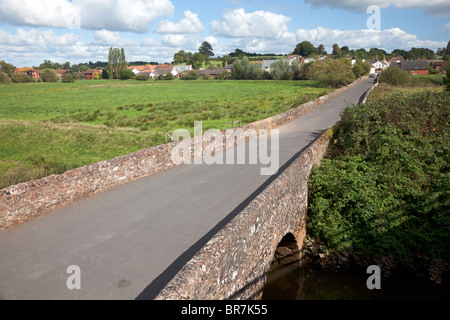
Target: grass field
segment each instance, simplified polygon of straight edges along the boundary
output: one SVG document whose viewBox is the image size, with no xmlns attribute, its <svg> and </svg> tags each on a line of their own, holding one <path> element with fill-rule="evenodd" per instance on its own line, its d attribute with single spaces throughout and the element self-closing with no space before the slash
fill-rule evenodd
<svg viewBox="0 0 450 320">
<path fill-rule="evenodd" d="M 168 142 L 166 133 L 170 134 L 176 129 L 184 128 L 193 132 L 194 121 L 203 121 L 203 130 L 214 128 L 221 130 L 231 127 L 231 122 L 241 120 L 243 125 L 284 112 L 305 102 L 330 92 L 311 81 L 155 81 L 141 82 L 133 80 L 125 81 L 102 81 L 78 81 L 72 84 L 52 83 L 9 84 L 0 86 L 0 189 L 14 184 L 65 172 L 70 169 L 109 159 Z"/>
</svg>

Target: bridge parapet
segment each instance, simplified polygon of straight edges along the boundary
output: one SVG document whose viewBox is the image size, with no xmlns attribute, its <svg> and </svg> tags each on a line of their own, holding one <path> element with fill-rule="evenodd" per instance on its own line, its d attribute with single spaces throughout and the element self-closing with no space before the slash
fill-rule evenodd
<svg viewBox="0 0 450 320">
<path fill-rule="evenodd" d="M 318 165 L 326 152 L 332 132 L 330 129 L 303 152 L 295 156 L 280 172 L 273 180 L 247 207 L 219 232 L 194 256 L 159 294 L 155 300 L 248 300 L 261 298 L 267 275 L 279 243 L 287 234 L 292 234 L 297 241 L 297 246 L 301 252 L 306 234 L 306 220 L 308 200 L 308 180 L 314 165 Z"/>
</svg>

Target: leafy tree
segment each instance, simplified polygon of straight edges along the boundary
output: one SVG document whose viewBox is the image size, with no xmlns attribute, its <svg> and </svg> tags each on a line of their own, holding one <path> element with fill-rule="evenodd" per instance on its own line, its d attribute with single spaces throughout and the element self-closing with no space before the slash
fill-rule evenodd
<svg viewBox="0 0 450 320">
<path fill-rule="evenodd" d="M 103 69 L 102 75 L 102 79 L 103 79 L 105 80 L 110 78 L 109 74 L 107 69 Z"/>
<path fill-rule="evenodd" d="M 178 51 L 180 52 L 175 53 L 174 58 L 173 64 L 178 65 L 189 62 L 189 55 L 186 51 L 182 50 Z"/>
<path fill-rule="evenodd" d="M 11 76 L 11 81 L 14 83 L 24 83 L 31 82 L 34 80 L 27 75 L 22 73 L 13 73 Z"/>
<path fill-rule="evenodd" d="M 320 55 L 326 55 L 327 53 L 323 44 L 320 44 L 317 49 L 317 54 Z"/>
<path fill-rule="evenodd" d="M 110 79 L 119 79 L 122 71 L 126 69 L 127 69 L 127 64 L 126 62 L 124 49 L 114 48 L 110 48 L 109 52 L 108 67 L 109 75 Z"/>
<path fill-rule="evenodd" d="M 132 70 L 127 69 L 120 71 L 120 80 L 127 80 L 132 79 L 135 75 Z"/>
<path fill-rule="evenodd" d="M 328 86 L 337 87 L 343 86 L 351 83 L 356 79 L 348 59 L 342 58 L 339 59 L 320 61 L 315 62 L 309 69 L 308 72 L 310 78 Z"/>
<path fill-rule="evenodd" d="M 310 56 L 312 54 L 317 54 L 318 52 L 317 48 L 316 48 L 308 41 L 303 41 L 297 45 L 293 53 L 296 54 L 306 57 Z"/>
<path fill-rule="evenodd" d="M 341 57 L 342 53 L 342 51 L 338 44 L 334 43 L 336 44 L 333 44 L 333 48 L 332 55 L 336 58 L 337 58 Z"/>
<path fill-rule="evenodd" d="M 54 63 L 50 60 L 44 60 L 44 62 L 40 64 L 41 65 L 37 68 L 41 70 L 50 69 L 55 69 L 54 67 Z"/>
<path fill-rule="evenodd" d="M 256 65 L 252 65 L 249 60 L 246 56 L 236 59 L 232 66 L 232 76 L 234 80 L 256 80 L 261 79 L 263 73 L 262 69 L 258 66 Z"/>
<path fill-rule="evenodd" d="M 292 74 L 292 79 L 295 80 L 301 80 L 302 78 L 302 74 L 303 66 L 301 62 L 302 61 L 293 61 L 291 66 Z"/>
<path fill-rule="evenodd" d="M 205 40 L 199 48 L 199 53 L 203 55 L 205 57 L 205 61 L 208 61 L 210 57 L 214 56 L 214 54 L 213 49 L 210 43 L 206 41 Z"/>
<path fill-rule="evenodd" d="M 57 82 L 59 79 L 58 75 L 56 74 L 55 70 L 47 68 L 42 72 L 41 77 L 42 81 L 47 82 Z"/>
<path fill-rule="evenodd" d="M 192 62 L 193 69 L 197 69 L 196 70 L 200 69 L 203 65 L 205 61 L 205 56 L 200 53 L 196 53 L 193 55 Z"/>
<path fill-rule="evenodd" d="M 370 63 L 366 62 L 362 62 L 361 60 L 358 60 L 353 67 L 353 69 L 352 70 L 355 75 L 356 78 L 360 78 L 360 77 L 368 75 L 370 73 L 371 67 Z"/>
<path fill-rule="evenodd" d="M 16 69 L 16 67 L 14 65 L 7 63 L 4 61 L 0 61 L 0 72 L 6 73 L 9 76 L 11 76 L 14 72 Z"/>
<path fill-rule="evenodd" d="M 274 80 L 292 80 L 293 76 L 293 71 L 292 73 L 291 67 L 288 61 L 284 60 L 280 60 L 275 62 L 271 65 L 270 72 Z"/>
<path fill-rule="evenodd" d="M 0 84 L 5 84 L 10 82 L 10 78 L 9 78 L 8 74 L 4 73 L 5 72 L 0 72 Z"/>
<path fill-rule="evenodd" d="M 222 66 L 224 67 L 228 64 L 232 64 L 233 60 L 233 59 L 230 55 L 226 55 L 222 57 Z"/>
</svg>

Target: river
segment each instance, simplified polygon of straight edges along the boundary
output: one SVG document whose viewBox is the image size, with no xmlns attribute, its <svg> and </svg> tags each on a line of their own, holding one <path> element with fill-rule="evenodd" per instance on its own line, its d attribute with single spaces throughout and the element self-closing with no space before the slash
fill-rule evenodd
<svg viewBox="0 0 450 320">
<path fill-rule="evenodd" d="M 363 272 L 352 272 L 348 271 L 330 272 L 323 271 L 311 265 L 307 265 L 300 267 L 294 265 L 288 266 L 284 266 L 274 263 L 269 273 L 263 296 L 263 300 L 404 300 L 408 299 L 417 300 L 450 300 L 450 286 L 440 287 L 436 287 L 427 282 L 422 281 L 417 279 L 413 276 L 393 277 L 393 276 L 381 280 L 381 290 L 368 290 L 366 283 L 370 275 Z"/>
</svg>

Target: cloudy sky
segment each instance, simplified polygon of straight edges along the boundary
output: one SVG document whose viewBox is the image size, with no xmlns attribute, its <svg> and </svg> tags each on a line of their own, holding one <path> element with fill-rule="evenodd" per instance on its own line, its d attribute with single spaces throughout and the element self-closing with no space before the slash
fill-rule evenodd
<svg viewBox="0 0 450 320">
<path fill-rule="evenodd" d="M 227 54 L 239 48 L 245 51 L 263 53 L 291 53 L 298 42 L 306 40 L 317 46 L 323 43 L 329 52 L 334 43 L 354 49 L 377 47 L 390 52 L 395 49 L 409 49 L 413 47 L 426 47 L 434 50 L 446 46 L 450 38 L 450 1 L 446 0 L 284 0 L 198 0 L 194 1 L 178 0 L 0 0 L 0 58 L 19 67 L 38 65 L 46 60 L 62 63 L 69 61 L 73 63 L 106 61 L 109 47 L 125 48 L 128 61 L 146 61 L 171 62 L 175 52 L 182 49 L 195 52 L 203 41 L 210 41 L 217 56 Z M 380 7 L 380 29 L 369 28 L 368 21 L 375 12 L 367 12 L 368 7 L 373 5 Z"/>
</svg>

